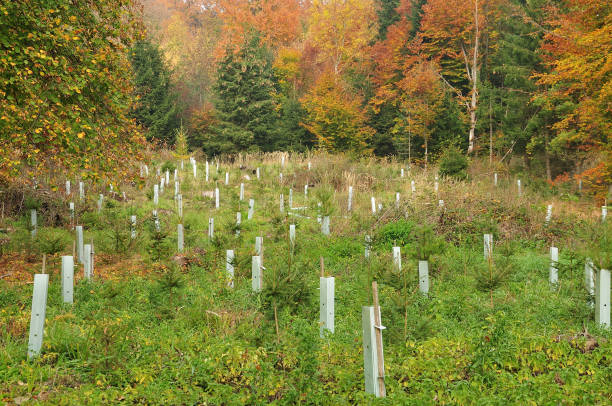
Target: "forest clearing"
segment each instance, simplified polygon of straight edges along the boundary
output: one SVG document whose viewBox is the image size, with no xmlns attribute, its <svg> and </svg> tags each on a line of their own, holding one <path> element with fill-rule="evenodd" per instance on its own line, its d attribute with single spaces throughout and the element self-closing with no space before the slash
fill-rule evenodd
<svg viewBox="0 0 612 406">
<path fill-rule="evenodd" d="M 4 404 L 316 405 L 493 404 L 612 404 L 612 349 L 610 323 L 612 223 L 608 213 L 612 196 L 612 64 L 612 5 L 595 0 L 25 0 L 0 3 L 0 401 Z"/>
</svg>

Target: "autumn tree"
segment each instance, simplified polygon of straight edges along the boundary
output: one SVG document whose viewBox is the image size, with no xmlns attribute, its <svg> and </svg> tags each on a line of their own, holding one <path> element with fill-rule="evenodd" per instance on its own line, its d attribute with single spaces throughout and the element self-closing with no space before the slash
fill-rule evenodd
<svg viewBox="0 0 612 406">
<path fill-rule="evenodd" d="M 425 162 L 428 163 L 429 141 L 433 132 L 433 125 L 444 96 L 441 82 L 439 78 L 436 66 L 429 62 L 421 61 L 413 65 L 399 84 L 401 90 L 401 94 L 399 100 L 399 108 L 405 118 L 410 129 L 411 133 L 422 138 L 424 143 L 424 152 Z M 407 133 L 404 131 L 399 131 L 396 138 L 401 140 L 401 136 Z M 397 125 L 405 126 L 404 122 Z"/>
<path fill-rule="evenodd" d="M 330 72 L 321 76 L 316 84 L 302 100 L 307 113 L 307 119 L 304 125 L 310 132 L 316 136 L 318 146 L 329 151 L 342 152 L 351 152 L 359 154 L 367 153 L 367 143 L 374 131 L 366 125 L 366 118 L 361 107 L 361 100 L 353 95 L 342 82 L 337 79 L 333 73 Z"/>
<path fill-rule="evenodd" d="M 6 181 L 19 170 L 34 177 L 44 171 L 64 176 L 72 174 L 85 178 L 124 178 L 144 141 L 128 114 L 132 102 L 131 73 L 127 52 L 134 40 L 140 37 L 141 27 L 135 4 L 130 0 L 73 1 L 57 0 L 52 1 L 19 1 L 3 2 L 0 8 L 2 19 L 0 26 L 0 106 L 0 180 Z"/>
<path fill-rule="evenodd" d="M 362 63 L 368 58 L 368 47 L 375 37 L 377 32 L 375 8 L 372 0 L 313 0 L 309 11 L 308 26 L 308 38 L 319 51 L 318 61 L 325 64 L 330 71 L 337 77 L 345 72 L 347 68 L 360 68 Z"/>
<path fill-rule="evenodd" d="M 475 134 L 477 122 L 478 93 L 483 57 L 488 47 L 493 47 L 496 34 L 492 27 L 497 14 L 497 0 L 429 0 L 423 7 L 423 17 L 421 23 L 421 35 L 423 39 L 424 51 L 436 60 L 442 68 L 441 77 L 445 82 L 457 95 L 460 102 L 465 105 L 469 118 L 468 153 L 473 152 L 475 147 Z"/>
<path fill-rule="evenodd" d="M 216 54 L 223 55 L 227 49 L 235 50 L 241 46 L 246 36 L 253 32 L 258 32 L 262 43 L 271 49 L 292 45 L 298 38 L 301 33 L 302 20 L 307 3 L 299 0 L 201 0 L 201 5 L 217 14 L 223 23 L 222 37 Z"/>
<path fill-rule="evenodd" d="M 582 154 L 586 151 L 601 151 L 603 161 L 596 173 L 589 172 L 592 184 L 599 198 L 603 200 L 607 193 L 607 187 L 612 181 L 612 68 L 609 57 L 612 53 L 612 13 L 609 3 L 592 0 L 567 0 L 564 8 L 553 7 L 548 23 L 551 28 L 544 37 L 543 56 L 549 70 L 537 74 L 538 84 L 547 87 L 540 97 L 547 101 L 556 114 L 556 119 L 551 128 L 555 135 L 551 142 L 552 149 L 578 152 Z"/>
</svg>

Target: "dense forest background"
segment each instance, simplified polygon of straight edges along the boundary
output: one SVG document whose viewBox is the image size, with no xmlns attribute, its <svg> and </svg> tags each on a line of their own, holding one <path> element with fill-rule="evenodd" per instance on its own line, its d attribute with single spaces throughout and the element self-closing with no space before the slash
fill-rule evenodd
<svg viewBox="0 0 612 406">
<path fill-rule="evenodd" d="M 130 160 L 149 144 L 173 146 L 178 129 L 183 127 L 193 150 L 202 150 L 207 156 L 244 151 L 305 150 L 318 148 L 355 155 L 393 155 L 413 163 L 427 164 L 451 147 L 496 163 L 517 160 L 552 183 L 578 178 L 602 196 L 612 180 L 611 106 L 612 5 L 598 0 L 142 0 L 109 0 L 93 1 L 45 0 L 12 2 L 0 6 L 0 136 L 0 176 L 6 183 L 16 171 L 70 171 L 84 178 L 104 178 L 128 173 Z"/>
</svg>

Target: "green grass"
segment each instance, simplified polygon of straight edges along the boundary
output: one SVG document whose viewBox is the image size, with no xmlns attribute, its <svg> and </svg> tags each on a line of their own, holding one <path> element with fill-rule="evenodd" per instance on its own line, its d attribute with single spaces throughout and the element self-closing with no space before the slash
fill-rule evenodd
<svg viewBox="0 0 612 406">
<path fill-rule="evenodd" d="M 183 173 L 185 252 L 175 261 L 177 220 L 172 187 L 163 194 L 159 209 L 163 230 L 156 241 L 151 215 L 154 205 L 146 193 L 152 188 L 153 176 L 142 190 L 126 189 L 132 200 L 107 204 L 102 214 L 81 214 L 86 226 L 85 239 L 95 241 L 97 276 L 91 283 L 78 278 L 73 306 L 61 304 L 58 255 L 72 253 L 68 221 L 56 227 L 41 218 L 40 234 L 64 240 L 63 252 L 49 259 L 51 276 L 43 351 L 37 359 L 28 361 L 26 351 L 31 299 L 31 273 L 40 268 L 38 263 L 26 264 L 30 280 L 0 280 L 0 400 L 10 403 L 25 396 L 31 403 L 64 404 L 334 404 L 604 404 L 612 402 L 612 334 L 595 325 L 583 284 L 583 259 L 590 246 L 583 236 L 598 219 L 585 219 L 578 210 L 555 214 L 554 227 L 544 227 L 542 209 L 546 204 L 537 191 L 525 190 L 527 197 L 518 201 L 505 190 L 492 191 L 486 182 L 476 179 L 468 183 L 439 180 L 447 212 L 440 212 L 432 187 L 433 172 L 408 173 L 400 180 L 399 165 L 327 159 L 318 161 L 315 155 L 311 174 L 305 170 L 307 160 L 286 163 L 283 186 L 278 185 L 277 163 L 249 161 L 249 168 L 262 167 L 263 181 L 245 181 L 245 202 L 237 201 L 241 174 L 236 165 L 220 164 L 219 180 L 229 167 L 231 186 L 220 185 L 222 207 L 215 211 L 213 199 L 202 197 L 201 191 L 214 190 L 214 183 L 204 184 L 203 164 L 199 169 L 199 180 L 193 181 L 188 164 Z M 382 313 L 387 399 L 376 399 L 364 392 L 361 315 L 361 306 L 371 305 L 371 280 L 378 280 Z M 319 257 L 325 258 L 326 273 L 335 277 L 335 334 L 319 339 L 318 313 Z M 482 232 L 494 232 L 496 255 L 504 255 L 510 267 L 491 290 L 478 288 L 486 268 L 482 255 Z M 427 298 L 418 293 L 417 266 L 420 228 L 431 225 L 437 239 L 430 251 L 430 292 Z M 8 255 L 40 255 L 44 238 L 30 242 L 25 221 L 14 218 Z M 255 236 L 264 236 L 264 292 L 252 293 L 250 275 Z M 548 246 L 552 240 L 561 248 L 560 285 L 553 291 L 548 283 Z M 278 197 L 293 185 L 295 206 L 309 205 L 304 218 L 279 214 Z M 331 237 L 322 237 L 317 220 L 317 193 L 323 182 L 330 188 L 319 195 L 332 215 Z M 342 171 L 364 175 L 355 184 L 354 213 L 346 213 L 347 188 Z M 226 288 L 225 249 L 235 249 L 235 289 Z M 394 244 L 402 247 L 402 274 L 393 270 L 391 248 Z M 372 216 L 369 204 L 372 193 L 386 206 L 382 213 Z M 297 245 L 290 252 L 287 226 L 293 221 L 297 228 Z M 129 240 L 129 214 L 137 214 L 137 240 Z M 373 235 L 371 259 L 364 259 L 364 234 Z M 233 226 L 238 209 L 243 213 L 240 237 L 236 237 Z M 216 241 L 207 239 L 208 218 L 214 216 Z M 255 198 L 255 219 L 247 220 L 247 199 Z M 375 192 L 356 187 L 368 173 Z M 402 191 L 402 208 L 394 209 L 395 190 Z M 410 196 L 410 179 L 417 179 L 419 194 Z M 304 180 L 316 185 L 304 200 Z M 584 349 L 591 338 L 597 341 L 598 347 Z M 280 333 L 275 328 L 275 304 Z"/>
</svg>

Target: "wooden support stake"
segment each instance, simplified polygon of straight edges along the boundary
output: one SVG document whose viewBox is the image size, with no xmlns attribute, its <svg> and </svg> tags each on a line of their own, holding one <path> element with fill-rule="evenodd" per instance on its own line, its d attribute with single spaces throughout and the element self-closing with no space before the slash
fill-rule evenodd
<svg viewBox="0 0 612 406">
<path fill-rule="evenodd" d="M 325 270 L 324 263 L 324 259 L 321 255 L 320 260 L 320 277 L 325 277 Z"/>
<path fill-rule="evenodd" d="M 43 254 L 42 267 L 42 274 L 46 274 L 46 254 Z"/>
</svg>

